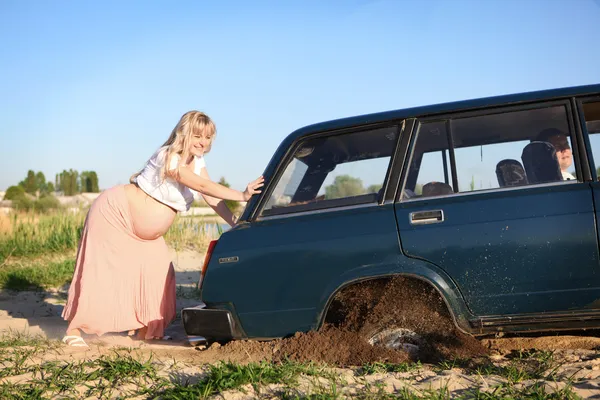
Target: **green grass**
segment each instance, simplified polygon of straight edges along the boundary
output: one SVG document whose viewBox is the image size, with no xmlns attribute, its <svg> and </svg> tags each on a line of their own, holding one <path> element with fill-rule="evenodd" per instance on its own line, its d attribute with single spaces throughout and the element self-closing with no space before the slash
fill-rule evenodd
<svg viewBox="0 0 600 400">
<path fill-rule="evenodd" d="M 517 372 L 505 372 L 506 382 L 491 388 L 482 384 L 452 392 L 447 385 L 433 390 L 412 385 L 413 380 L 406 380 L 408 387 L 399 388 L 393 393 L 388 393 L 383 383 L 377 381 L 366 384 L 366 375 L 381 372 L 409 372 L 423 369 L 421 365 L 414 363 L 393 364 L 389 363 L 368 363 L 358 369 L 355 378 L 357 383 L 363 382 L 363 387 L 347 393 L 344 383 L 334 370 L 325 365 L 287 361 L 276 363 L 266 361 L 242 365 L 230 362 L 198 367 L 183 373 L 177 363 L 165 364 L 155 361 L 152 356 L 140 356 L 130 350 L 115 350 L 111 353 L 97 358 L 78 361 L 48 361 L 40 363 L 40 356 L 49 351 L 53 356 L 61 352 L 53 352 L 62 345 L 58 342 L 16 333 L 11 333 L 0 336 L 0 384 L 0 399 L 47 399 L 54 398 L 69 399 L 90 398 L 107 399 L 111 398 L 170 399 L 203 399 L 230 391 L 238 390 L 253 398 L 312 399 L 392 399 L 425 400 L 523 399 L 572 400 L 578 399 L 570 380 L 557 391 L 548 390 L 545 384 L 554 382 L 546 372 L 556 364 L 553 353 L 547 352 L 533 352 L 517 354 L 509 361 L 508 366 L 523 363 L 534 369 L 527 372 L 527 380 Z M 448 366 L 466 365 L 466 360 L 450 360 Z M 22 381 L 8 382 L 6 377 L 21 377 Z M 201 379 L 193 384 L 189 384 L 190 378 Z M 534 367 L 536 362 L 543 364 L 537 371 Z M 502 372 L 491 368 L 488 372 Z"/>
<path fill-rule="evenodd" d="M 567 384 L 564 388 L 551 393 L 547 393 L 542 382 L 538 382 L 523 388 L 516 388 L 511 385 L 502 385 L 487 391 L 483 391 L 479 388 L 469 390 L 456 399 L 463 400 L 507 400 L 520 399 L 543 400 L 576 400 L 583 399 L 574 392 L 571 385 Z"/>
<path fill-rule="evenodd" d="M 195 217 L 183 217 L 177 216 L 169 230 L 165 235 L 165 240 L 170 247 L 176 250 L 189 249 L 193 249 L 202 252 L 206 251 L 211 240 L 216 239 L 223 233 L 218 223 L 207 222 L 203 216 Z"/>
<path fill-rule="evenodd" d="M 6 217 L 0 231 L 0 288 L 11 290 L 40 290 L 59 287 L 70 282 L 73 273 L 75 255 L 85 219 L 84 213 L 74 214 L 62 211 L 46 215 L 33 213 L 21 214 L 13 214 L 10 218 Z M 206 250 L 210 241 L 219 237 L 222 231 L 217 224 L 208 224 L 204 218 L 188 217 L 177 217 L 174 224 L 165 236 L 166 244 L 177 251 L 187 248 L 201 252 Z"/>
<path fill-rule="evenodd" d="M 224 362 L 214 365 L 210 365 L 205 378 L 193 385 L 175 385 L 159 394 L 161 399 L 191 399 L 206 398 L 210 396 L 227 390 L 238 389 L 248 384 L 252 386 L 256 392 L 260 392 L 261 386 L 275 383 L 279 383 L 294 387 L 300 375 L 334 377 L 323 368 L 313 364 L 303 364 L 287 361 L 280 364 L 265 362 L 242 365 L 229 362 Z"/>
<path fill-rule="evenodd" d="M 43 254 L 64 252 L 76 249 L 78 244 L 85 216 L 81 214 L 75 214 L 63 212 L 58 212 L 47 215 L 29 213 L 24 216 L 16 213 L 11 216 L 10 231 L 6 232 L 0 232 L 0 263 L 4 262 L 8 257 L 35 257 Z"/>
<path fill-rule="evenodd" d="M 482 376 L 491 375 L 497 375 L 505 378 L 509 383 L 517 383 L 529 380 L 536 380 L 543 379 L 550 380 L 554 378 L 557 370 L 561 365 L 554 359 L 554 353 L 549 351 L 517 351 L 508 357 L 511 361 L 505 365 L 495 365 L 488 361 L 483 364 L 477 365 L 471 368 L 471 372 Z"/>
<path fill-rule="evenodd" d="M 48 398 L 42 396 L 44 392 L 43 388 L 36 387 L 29 384 L 22 384 L 2 383 L 0 386 L 0 398 L 4 400 L 32 400 L 43 399 Z"/>
<path fill-rule="evenodd" d="M 48 214 L 37 214 L 32 212 L 25 214 L 14 213 L 5 227 L 0 233 L 0 266 L 9 258 L 32 258 L 44 255 L 70 252 L 74 252 L 78 246 L 86 215 L 82 212 L 73 214 L 63 211 L 58 211 Z M 210 241 L 221 236 L 222 230 L 218 224 L 207 222 L 204 217 L 178 217 L 164 237 L 168 246 L 176 250 L 188 248 L 200 251 L 205 251 Z"/>
<path fill-rule="evenodd" d="M 399 372 L 399 373 L 415 371 L 421 368 L 422 364 L 419 362 L 414 363 L 410 362 L 400 363 L 399 364 L 379 362 L 365 364 L 359 371 L 359 375 L 369 375 L 379 373 Z"/>
<path fill-rule="evenodd" d="M 0 333 L 0 351 L 4 348 L 23 347 L 27 346 L 30 347 L 52 349 L 56 347 L 57 343 L 49 340 L 44 337 L 40 335 L 35 336 L 27 334 L 17 331 L 10 331 L 6 332 Z"/>
<path fill-rule="evenodd" d="M 5 346 L 0 352 L 0 378 L 30 374 L 31 378 L 25 384 L 6 383 L 0 384 L 0 399 L 39 398 L 53 398 L 57 397 L 66 398 L 112 398 L 116 391 L 122 392 L 122 388 L 126 385 L 132 384 L 135 389 L 126 390 L 127 394 L 132 396 L 158 392 L 168 381 L 158 376 L 151 358 L 144 360 L 140 360 L 130 355 L 116 352 L 110 355 L 105 355 L 93 360 L 88 360 L 73 362 L 53 361 L 36 364 L 32 358 L 45 350 L 40 347 L 17 347 L 9 349 Z"/>
<path fill-rule="evenodd" d="M 7 290 L 35 290 L 40 291 L 49 288 L 54 288 L 62 286 L 67 283 L 72 279 L 75 261 L 72 259 L 62 261 L 45 263 L 35 263 L 30 265 L 24 266 L 16 264 L 7 265 L 0 267 L 0 288 Z"/>
</svg>

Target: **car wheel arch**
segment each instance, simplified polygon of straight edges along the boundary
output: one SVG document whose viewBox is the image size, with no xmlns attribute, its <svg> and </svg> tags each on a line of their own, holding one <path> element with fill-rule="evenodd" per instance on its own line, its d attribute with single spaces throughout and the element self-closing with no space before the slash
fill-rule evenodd
<svg viewBox="0 0 600 400">
<path fill-rule="evenodd" d="M 387 280 L 397 277 L 403 277 L 418 281 L 431 287 L 435 290 L 442 300 L 456 328 L 460 331 L 467 334 L 474 334 L 468 320 L 472 318 L 463 298 L 455 284 L 451 280 L 429 269 L 427 274 L 419 273 L 412 271 L 392 271 L 375 275 L 363 276 L 359 276 L 352 279 L 346 279 L 341 282 L 334 288 L 329 290 L 324 296 L 317 316 L 316 329 L 320 329 L 325 324 L 327 315 L 334 299 L 341 292 L 348 289 L 353 286 L 370 281 Z"/>
</svg>

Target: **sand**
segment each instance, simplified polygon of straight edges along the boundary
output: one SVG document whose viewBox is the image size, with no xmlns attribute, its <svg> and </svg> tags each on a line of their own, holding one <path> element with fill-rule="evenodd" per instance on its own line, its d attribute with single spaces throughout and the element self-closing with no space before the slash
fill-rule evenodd
<svg viewBox="0 0 600 400">
<path fill-rule="evenodd" d="M 424 365 L 409 372 L 378 373 L 366 376 L 357 373 L 360 366 L 374 361 L 398 363 L 412 360 L 406 352 L 375 348 L 362 340 L 358 330 L 348 329 L 348 325 L 333 323 L 321 332 L 299 333 L 289 338 L 264 342 L 252 341 L 235 341 L 224 345 L 214 344 L 207 348 L 189 346 L 179 318 L 166 332 L 174 340 L 149 343 L 134 341 L 125 334 L 112 334 L 101 337 L 86 337 L 89 348 L 61 347 L 60 351 L 48 353 L 49 358 L 68 361 L 98 357 L 116 348 L 126 347 L 143 355 L 153 353 L 158 360 L 174 360 L 192 371 L 185 377 L 200 379 L 202 365 L 223 361 L 245 363 L 265 360 L 278 362 L 285 358 L 300 361 L 326 362 L 335 367 L 340 377 L 339 391 L 349 396 L 373 384 L 389 393 L 396 393 L 406 387 L 418 392 L 443 387 L 450 395 L 462 393 L 468 389 L 492 390 L 497 385 L 506 383 L 506 377 L 495 373 L 484 375 L 472 373 L 478 365 L 493 365 L 499 368 L 510 365 L 518 354 L 539 350 L 551 352 L 556 367 L 552 376 L 535 381 L 525 380 L 520 385 L 528 385 L 542 382 L 547 391 L 559 390 L 569 383 L 574 392 L 585 398 L 600 396 L 600 355 L 596 349 L 600 349 L 600 339 L 593 334 L 563 335 L 546 334 L 537 336 L 471 340 L 454 352 L 446 346 L 441 348 L 450 351 L 441 355 L 447 360 L 460 359 L 454 368 L 439 368 L 440 358 L 422 361 Z M 68 286 L 45 292 L 0 292 L 0 332 L 20 331 L 53 339 L 61 339 L 67 324 L 60 318 Z M 177 309 L 195 305 L 200 301 L 193 297 L 193 288 L 198 278 L 204 255 L 189 251 L 173 253 L 178 288 Z M 220 395 L 225 399 L 245 398 L 243 393 L 234 390 Z M 263 389 L 262 393 L 276 392 L 277 386 Z M 377 318 L 382 317 L 375 311 L 372 315 Z M 446 360 L 446 366 L 455 365 Z"/>
</svg>

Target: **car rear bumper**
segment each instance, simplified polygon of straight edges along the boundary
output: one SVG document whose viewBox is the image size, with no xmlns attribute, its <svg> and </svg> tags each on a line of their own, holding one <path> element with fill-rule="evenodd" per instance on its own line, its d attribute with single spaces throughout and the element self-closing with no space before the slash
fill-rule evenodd
<svg viewBox="0 0 600 400">
<path fill-rule="evenodd" d="M 227 341 L 240 338 L 241 336 L 237 323 L 230 310 L 218 308 L 208 308 L 206 304 L 202 303 L 194 307 L 190 307 L 182 309 L 181 313 L 184 329 L 187 335 L 191 337 L 203 337 L 207 342 L 220 341 Z"/>
</svg>

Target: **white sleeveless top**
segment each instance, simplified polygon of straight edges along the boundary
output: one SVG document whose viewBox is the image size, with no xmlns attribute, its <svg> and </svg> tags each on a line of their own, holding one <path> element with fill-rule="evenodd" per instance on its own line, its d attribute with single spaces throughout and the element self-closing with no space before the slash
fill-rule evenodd
<svg viewBox="0 0 600 400">
<path fill-rule="evenodd" d="M 141 172 L 135 179 L 138 186 L 147 194 L 162 203 L 167 205 L 180 212 L 189 210 L 197 192 L 178 182 L 168 177 L 163 180 L 161 177 L 161 169 L 165 161 L 166 151 L 167 147 L 161 147 L 150 158 Z M 203 157 L 195 157 L 195 165 L 194 172 L 199 175 L 202 168 L 205 168 L 205 162 Z M 176 154 L 172 156 L 170 164 L 170 169 L 176 169 L 180 156 Z"/>
</svg>

